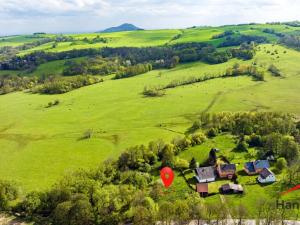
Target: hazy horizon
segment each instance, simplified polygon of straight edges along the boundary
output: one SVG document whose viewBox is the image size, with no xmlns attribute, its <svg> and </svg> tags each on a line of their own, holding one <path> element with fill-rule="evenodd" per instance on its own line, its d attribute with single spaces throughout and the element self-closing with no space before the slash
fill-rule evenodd
<svg viewBox="0 0 300 225">
<path fill-rule="evenodd" d="M 36 32 L 57 33 L 71 33 L 94 32 L 102 30 L 108 27 L 117 26 L 124 23 L 131 23 L 139 27 L 146 29 L 164 29 L 183 28 L 195 26 L 216 26 L 232 24 L 251 23 L 249 22 L 261 23 L 283 21 L 290 21 L 299 20 L 300 2 L 296 2 L 291 0 L 282 1 L 278 0 L 255 0 L 246 2 L 242 0 L 210 0 L 206 1 L 202 0 L 195 2 L 191 0 L 184 1 L 176 0 L 130 0 L 125 2 L 118 0 L 54 0 L 50 1 L 40 0 L 0 0 L 1 5 L 0 12 L 0 36 L 6 35 L 29 34 Z"/>
</svg>

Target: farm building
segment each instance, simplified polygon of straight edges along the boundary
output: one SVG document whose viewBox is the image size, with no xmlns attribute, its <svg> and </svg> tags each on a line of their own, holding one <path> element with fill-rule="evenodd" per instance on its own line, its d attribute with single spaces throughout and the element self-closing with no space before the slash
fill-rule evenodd
<svg viewBox="0 0 300 225">
<path fill-rule="evenodd" d="M 206 183 L 215 181 L 216 177 L 216 175 L 215 168 L 213 167 L 199 167 L 201 168 L 196 168 L 196 176 L 195 176 L 198 182 L 201 183 Z"/>
<path fill-rule="evenodd" d="M 276 177 L 274 173 L 270 170 L 268 168 L 264 168 L 260 173 L 257 179 L 258 182 L 262 184 L 270 183 L 274 183 L 276 181 Z"/>
<path fill-rule="evenodd" d="M 217 168 L 217 169 L 219 176 L 219 177 L 223 178 L 227 178 L 231 179 L 236 172 L 236 165 L 234 164 L 219 164 Z"/>
<path fill-rule="evenodd" d="M 200 195 L 202 197 L 207 197 L 208 195 L 208 183 L 198 183 L 196 186 L 196 190 Z"/>
<path fill-rule="evenodd" d="M 265 168 L 269 168 L 270 166 L 269 161 L 267 160 L 256 160 L 258 161 L 250 162 L 245 163 L 244 168 L 244 169 L 248 175 L 251 175 L 258 174 Z"/>
<path fill-rule="evenodd" d="M 241 185 L 229 183 L 230 184 L 225 184 L 220 187 L 220 189 L 219 189 L 221 194 L 240 194 L 244 193 L 243 187 Z"/>
</svg>

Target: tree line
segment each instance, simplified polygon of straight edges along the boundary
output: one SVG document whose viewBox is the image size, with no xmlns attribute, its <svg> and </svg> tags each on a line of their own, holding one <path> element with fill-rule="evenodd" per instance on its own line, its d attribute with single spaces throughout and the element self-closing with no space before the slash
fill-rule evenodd
<svg viewBox="0 0 300 225">
<path fill-rule="evenodd" d="M 257 44 L 264 43 L 268 42 L 266 37 L 262 36 L 248 35 L 240 35 L 234 36 L 230 35 L 232 36 L 226 36 L 225 40 L 221 43 L 220 43 L 218 47 L 223 47 L 238 46 L 244 43 L 250 44 L 252 42 L 259 43 Z"/>
<path fill-rule="evenodd" d="M 86 75 L 78 75 L 80 76 L 67 77 L 55 76 L 51 76 L 42 81 L 38 84 L 31 88 L 30 90 L 32 93 L 49 94 L 62 94 L 82 87 L 87 86 L 98 83 L 103 82 L 103 79 L 94 76 Z"/>
<path fill-rule="evenodd" d="M 90 57 L 79 60 L 69 60 L 64 63 L 64 67 L 63 74 L 65 76 L 86 75 L 90 74 L 91 75 L 108 75 L 116 73 L 120 70 L 127 66 L 126 62 L 122 62 L 119 58 L 105 58 L 98 56 L 93 56 L 95 57 Z"/>
<path fill-rule="evenodd" d="M 226 70 L 226 72 L 218 74 L 205 74 L 201 76 L 197 77 L 193 76 L 187 78 L 172 80 L 171 82 L 164 86 L 145 86 L 143 92 L 142 92 L 144 96 L 155 97 L 160 97 L 164 95 L 166 89 L 175 88 L 179 86 L 183 86 L 192 84 L 199 83 L 214 79 L 221 78 L 235 77 L 239 76 L 243 76 L 247 75 L 252 77 L 254 80 L 259 81 L 264 81 L 264 73 L 265 72 L 260 69 L 259 69 L 254 65 L 241 65 L 237 63 L 236 64 Z M 269 69 L 270 70 L 274 72 L 272 73 L 279 72 L 279 69 L 278 71 L 273 68 L 278 68 L 273 65 L 271 65 Z"/>
<path fill-rule="evenodd" d="M 300 49 L 300 37 L 296 35 L 291 35 L 285 34 L 284 37 L 281 38 L 279 42 L 287 46 L 295 49 L 298 50 Z"/>
<path fill-rule="evenodd" d="M 171 68 L 175 67 L 177 63 L 182 62 L 180 63 L 191 62 L 201 60 L 213 64 L 226 62 L 233 57 L 242 57 L 244 54 L 237 54 L 240 52 L 245 52 L 244 48 L 235 49 L 233 52 L 227 51 L 217 51 L 217 49 L 211 45 L 204 43 L 185 43 L 179 44 L 156 47 L 147 47 L 141 48 L 125 47 L 113 48 L 105 47 L 101 49 L 76 49 L 64 52 L 50 52 L 38 51 L 22 56 L 14 56 L 13 58 L 6 60 L 2 60 L 0 63 L 0 70 L 23 70 L 33 71 L 37 66 L 50 61 L 67 59 L 90 56 L 100 56 L 103 58 L 119 58 L 122 62 L 130 61 L 131 65 L 151 63 L 154 69 L 161 68 Z M 247 51 L 253 51 L 253 49 L 247 49 Z"/>
<path fill-rule="evenodd" d="M 0 77 L 0 95 L 6 94 L 11 92 L 27 90 L 33 93 L 50 94 L 60 94 L 68 92 L 81 87 L 103 82 L 103 79 L 94 76 L 86 75 L 82 75 L 70 77 L 55 76 L 41 77 L 34 77 L 36 76 L 31 77 L 14 75 L 4 75 Z"/>
</svg>

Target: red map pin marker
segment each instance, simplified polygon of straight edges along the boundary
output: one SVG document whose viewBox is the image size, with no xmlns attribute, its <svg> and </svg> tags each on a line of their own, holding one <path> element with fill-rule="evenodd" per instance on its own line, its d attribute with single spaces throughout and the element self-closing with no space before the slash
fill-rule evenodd
<svg viewBox="0 0 300 225">
<path fill-rule="evenodd" d="M 173 183 L 174 177 L 174 173 L 172 169 L 168 167 L 164 167 L 160 172 L 160 175 L 162 180 L 165 187 L 168 188 Z"/>
</svg>

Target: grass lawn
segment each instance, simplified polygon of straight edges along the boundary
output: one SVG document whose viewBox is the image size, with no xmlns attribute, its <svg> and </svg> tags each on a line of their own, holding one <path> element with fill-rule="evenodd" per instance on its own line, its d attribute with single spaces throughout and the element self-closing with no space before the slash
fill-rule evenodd
<svg viewBox="0 0 300 225">
<path fill-rule="evenodd" d="M 146 144 L 151 140 L 162 138 L 168 141 L 178 135 L 182 135 L 200 113 L 205 112 L 256 110 L 281 111 L 294 113 L 299 116 L 300 108 L 300 101 L 298 97 L 300 74 L 298 63 L 300 59 L 300 53 L 278 46 L 262 45 L 255 59 L 262 67 L 266 68 L 273 62 L 284 74 L 285 78 L 277 78 L 267 75 L 265 82 L 257 82 L 248 77 L 241 77 L 221 79 L 216 79 L 201 83 L 169 89 L 164 97 L 156 98 L 145 98 L 141 93 L 144 86 L 157 85 L 164 85 L 175 79 L 180 79 L 192 76 L 201 76 L 206 73 L 224 72 L 227 68 L 237 62 L 247 64 L 252 63 L 235 60 L 219 65 L 208 65 L 201 62 L 181 65 L 171 70 L 152 71 L 146 74 L 122 80 L 107 80 L 102 83 L 83 88 L 61 95 L 42 95 L 19 92 L 0 96 L 0 162 L 0 177 L 4 179 L 14 179 L 27 191 L 45 189 L 55 182 L 62 174 L 79 167 L 93 167 L 110 157 L 117 157 L 121 151 L 130 146 L 140 144 Z M 206 144 L 195 148 L 183 153 L 185 159 L 190 159 L 193 154 L 199 160 L 207 155 L 207 151 L 216 143 L 210 142 Z M 54 70 L 61 71 L 62 62 L 52 62 L 40 66 L 35 73 L 42 73 Z M 231 149 L 234 145 L 227 136 L 222 136 L 215 146 L 224 149 Z M 89 129 L 93 130 L 92 139 L 79 141 L 84 132 Z M 61 103 L 57 107 L 45 108 L 47 103 L 59 99 Z M 266 51 L 274 52 L 277 48 L 280 58 L 275 58 Z"/>
</svg>

